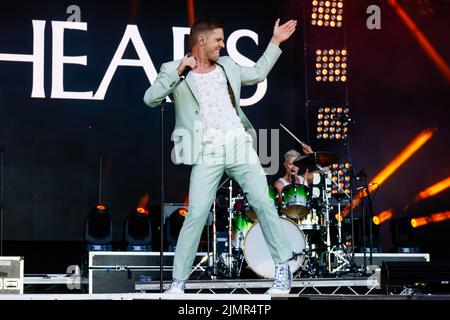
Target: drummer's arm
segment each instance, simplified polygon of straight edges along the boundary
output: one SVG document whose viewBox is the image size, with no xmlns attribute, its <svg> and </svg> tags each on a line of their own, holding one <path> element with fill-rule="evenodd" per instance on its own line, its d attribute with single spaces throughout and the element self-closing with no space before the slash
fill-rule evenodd
<svg viewBox="0 0 450 320">
<path fill-rule="evenodd" d="M 283 188 L 283 186 L 282 181 L 281 183 L 278 179 L 274 184 L 274 186 L 277 190 L 280 195 L 281 195 L 282 190 Z"/>
<path fill-rule="evenodd" d="M 308 172 L 304 174 L 304 178 L 305 178 L 308 184 L 308 185 L 312 185 L 313 184 L 314 176 L 314 172 Z"/>
</svg>

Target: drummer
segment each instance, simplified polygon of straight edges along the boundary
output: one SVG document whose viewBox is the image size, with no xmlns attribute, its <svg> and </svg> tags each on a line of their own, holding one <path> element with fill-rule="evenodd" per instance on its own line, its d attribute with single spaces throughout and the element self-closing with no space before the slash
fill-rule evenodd
<svg viewBox="0 0 450 320">
<path fill-rule="evenodd" d="M 301 155 L 297 150 L 291 149 L 284 154 L 284 163 L 285 172 L 284 176 L 278 179 L 274 184 L 274 186 L 277 190 L 280 195 L 284 187 L 292 183 L 295 176 L 295 184 L 302 184 L 307 186 L 313 183 L 314 173 L 307 170 L 302 174 L 299 175 L 300 168 L 294 165 L 293 162 L 301 156 Z M 308 145 L 302 142 L 302 151 L 306 154 L 313 153 L 312 148 Z"/>
</svg>

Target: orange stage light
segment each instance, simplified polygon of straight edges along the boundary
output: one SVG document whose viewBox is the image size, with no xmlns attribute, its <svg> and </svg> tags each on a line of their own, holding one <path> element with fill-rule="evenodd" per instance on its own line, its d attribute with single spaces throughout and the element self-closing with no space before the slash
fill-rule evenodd
<svg viewBox="0 0 450 320">
<path fill-rule="evenodd" d="M 415 197 L 414 201 L 416 202 L 430 197 L 433 196 L 450 187 L 450 177 L 447 178 L 433 185 L 422 191 Z"/>
<path fill-rule="evenodd" d="M 415 228 L 423 226 L 432 223 L 438 223 L 450 219 L 450 211 L 445 211 L 447 212 L 441 212 L 433 214 L 429 216 L 420 217 L 414 218 L 411 219 L 411 224 L 413 228 Z"/>
<path fill-rule="evenodd" d="M 428 141 L 429 141 L 434 134 L 437 129 L 425 129 L 399 154 L 383 169 L 370 181 L 369 185 L 373 184 L 368 188 L 370 193 L 377 189 L 383 183 L 411 157 L 416 152 Z M 352 207 L 354 208 L 360 204 L 363 197 L 367 196 L 367 191 L 363 190 L 356 194 L 352 202 Z M 342 211 L 342 215 L 344 216 L 348 213 L 351 207 L 348 204 Z M 338 219 L 336 214 L 336 220 Z"/>
<path fill-rule="evenodd" d="M 377 225 L 379 225 L 384 222 L 388 220 L 392 217 L 394 212 L 393 209 L 389 209 L 378 214 L 373 217 L 373 223 Z"/>
<path fill-rule="evenodd" d="M 419 44 L 428 56 L 437 67 L 444 76 L 450 84 L 450 68 L 446 62 L 429 41 L 425 35 L 424 35 L 413 21 L 406 12 L 396 0 L 388 0 L 388 2 L 403 22 L 407 27 L 411 33 L 416 39 Z"/>
</svg>

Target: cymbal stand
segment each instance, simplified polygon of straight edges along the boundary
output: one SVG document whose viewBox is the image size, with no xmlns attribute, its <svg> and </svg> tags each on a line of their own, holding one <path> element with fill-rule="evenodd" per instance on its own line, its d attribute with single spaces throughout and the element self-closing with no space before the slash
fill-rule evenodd
<svg viewBox="0 0 450 320">
<path fill-rule="evenodd" d="M 331 245 L 330 230 L 330 217 L 329 219 L 330 207 L 329 196 L 327 187 L 326 182 L 326 175 L 323 168 L 318 164 L 316 164 L 316 166 L 321 176 L 321 180 L 324 181 L 324 189 L 322 193 L 322 200 L 324 204 L 325 225 L 326 227 L 326 243 L 328 271 L 331 272 L 331 268 L 330 249 Z"/>
<path fill-rule="evenodd" d="M 341 214 L 341 199 L 338 199 L 338 241 L 337 250 L 333 247 L 330 252 L 330 254 L 332 254 L 338 258 L 338 267 L 333 270 L 330 270 L 331 273 L 335 273 L 342 270 L 346 265 L 350 266 L 351 265 L 350 261 L 346 259 L 343 255 L 344 251 L 342 245 L 342 226 L 341 219 L 342 221 Z M 339 182 L 339 173 L 337 177 L 338 179 L 337 183 L 333 180 L 331 180 L 337 187 L 339 191 L 349 198 L 351 196 L 347 193 L 340 187 Z"/>
<path fill-rule="evenodd" d="M 209 265 L 212 269 L 212 279 L 215 279 L 217 274 L 217 241 L 216 220 L 216 200 L 214 200 L 213 205 L 212 226 L 212 242 L 213 240 L 212 246 L 213 250 L 212 254 L 212 258 L 209 262 Z"/>
<path fill-rule="evenodd" d="M 232 255 L 232 229 L 233 213 L 233 209 L 235 201 L 235 200 L 232 196 L 232 179 L 230 179 L 229 188 L 229 200 L 228 217 L 229 221 L 228 222 L 228 255 L 227 259 L 228 263 L 228 270 L 229 276 L 231 279 L 232 275 L 233 264 Z"/>
<path fill-rule="evenodd" d="M 342 243 L 342 236 L 341 209 L 341 201 L 339 197 L 338 202 L 338 218 L 339 216 L 338 223 L 338 246 L 341 247 Z M 341 188 L 339 184 L 340 180 L 340 176 L 338 173 L 337 177 L 338 181 L 336 182 L 333 180 L 331 180 L 336 186 L 340 192 L 350 199 L 350 195 L 349 194 L 345 192 L 345 190 Z"/>
<path fill-rule="evenodd" d="M 217 266 L 219 261 L 217 251 L 217 227 L 216 229 L 217 215 L 216 200 L 213 201 L 212 219 L 211 223 L 212 227 L 212 254 L 208 249 L 208 254 L 201 260 L 200 264 L 208 260 L 208 269 L 211 270 L 209 273 L 212 279 L 216 279 L 218 272 L 218 268 Z M 217 190 L 221 190 L 220 189 L 229 179 L 228 177 L 223 183 L 218 186 Z M 208 216 L 207 225 L 209 231 L 209 227 L 210 217 Z"/>
</svg>

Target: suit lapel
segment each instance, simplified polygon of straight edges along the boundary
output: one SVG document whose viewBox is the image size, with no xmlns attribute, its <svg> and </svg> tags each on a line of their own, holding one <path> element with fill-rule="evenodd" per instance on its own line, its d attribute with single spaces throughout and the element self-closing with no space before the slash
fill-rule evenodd
<svg viewBox="0 0 450 320">
<path fill-rule="evenodd" d="M 193 95 L 197 101 L 197 102 L 200 106 L 200 101 L 196 86 L 195 85 L 191 76 L 191 72 L 189 72 L 186 77 L 184 81 L 185 81 Z"/>
<path fill-rule="evenodd" d="M 231 97 L 235 107 L 237 107 L 236 102 L 237 101 L 236 96 L 237 88 L 235 87 L 235 83 L 229 79 L 232 79 L 231 75 L 231 71 L 218 61 L 216 61 L 216 64 L 220 66 L 224 71 L 226 75 L 227 81 L 230 87 L 232 92 L 230 92 L 233 96 Z"/>
<path fill-rule="evenodd" d="M 236 95 L 237 89 L 235 86 L 236 84 L 232 81 L 229 80 L 232 79 L 231 75 L 231 71 L 218 61 L 216 61 L 216 64 L 220 66 L 224 71 L 226 75 L 227 81 L 229 85 L 231 88 L 231 94 L 233 95 L 231 98 L 235 105 L 233 106 L 237 107 L 236 99 Z M 191 73 L 192 72 L 189 72 L 186 77 L 184 81 L 185 81 L 193 95 L 197 101 L 200 106 L 200 101 L 196 86 L 195 85 L 192 78 Z"/>
</svg>

